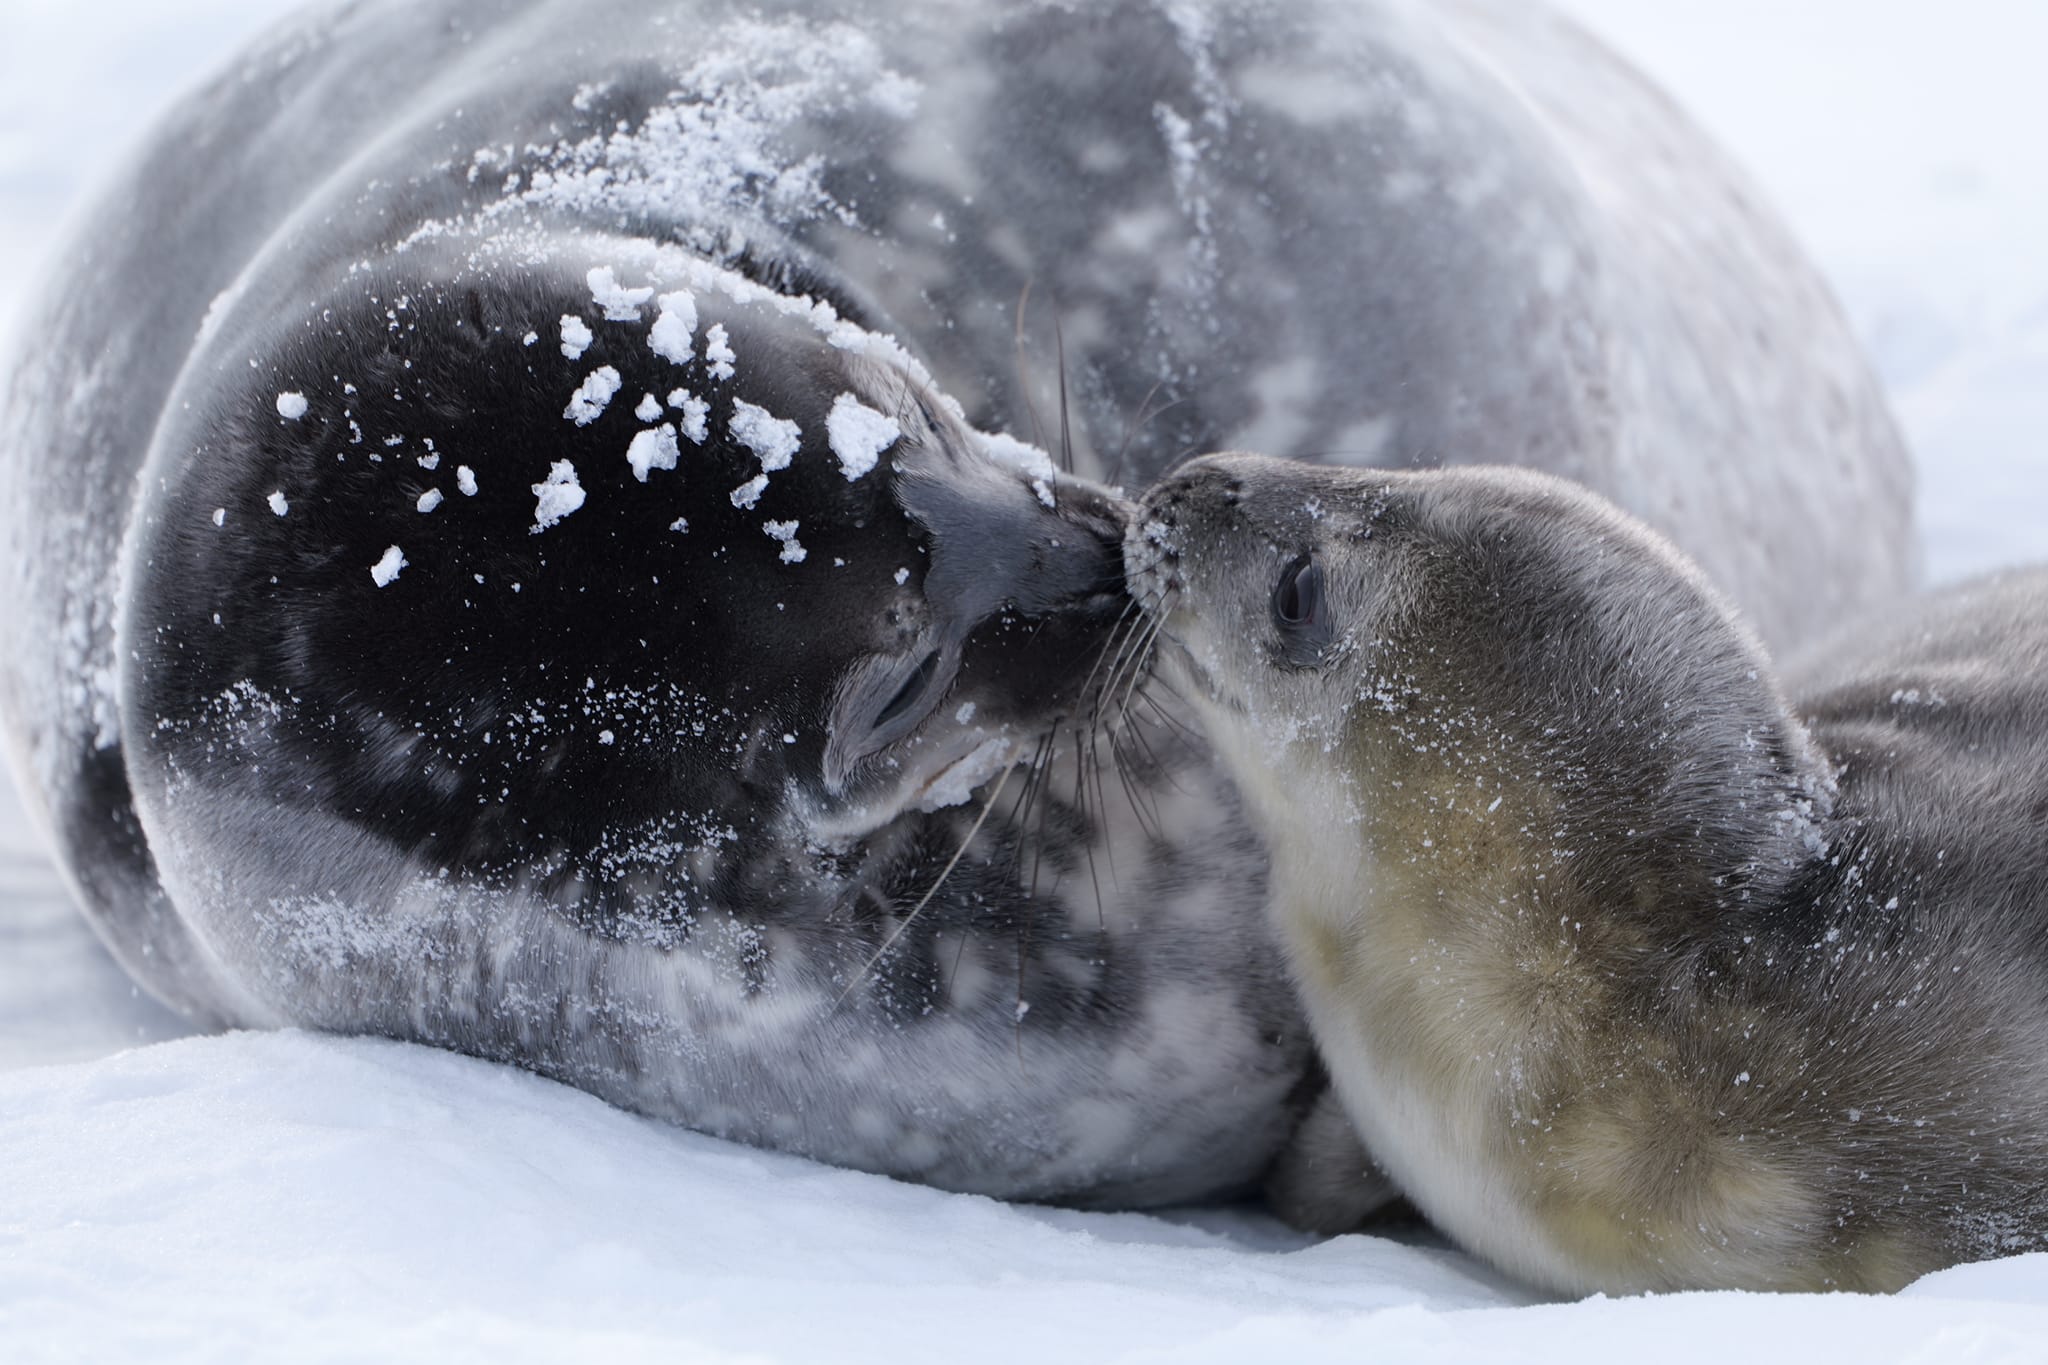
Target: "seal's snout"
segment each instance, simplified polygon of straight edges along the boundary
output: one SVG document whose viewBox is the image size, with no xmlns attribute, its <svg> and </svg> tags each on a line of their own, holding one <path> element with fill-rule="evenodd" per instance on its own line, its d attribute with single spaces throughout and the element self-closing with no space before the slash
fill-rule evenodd
<svg viewBox="0 0 2048 1365">
<path fill-rule="evenodd" d="M 1228 457 L 1210 455 L 1187 462 L 1161 480 L 1142 499 L 1130 517 L 1122 542 L 1124 570 L 1132 597 L 1153 609 L 1185 589 L 1185 545 L 1205 541 L 1217 528 L 1218 519 L 1227 519 L 1239 503 L 1243 488 L 1242 477 L 1227 464 Z"/>
<path fill-rule="evenodd" d="M 1128 601 L 1123 547 L 1127 529 L 1135 513 L 1134 504 L 1105 488 L 1085 480 L 1062 478 L 1058 485 L 1058 516 L 1063 528 L 1046 544 L 1044 590 L 1052 600 L 1061 600 L 1085 614 L 1113 618 L 1122 613 Z"/>
</svg>

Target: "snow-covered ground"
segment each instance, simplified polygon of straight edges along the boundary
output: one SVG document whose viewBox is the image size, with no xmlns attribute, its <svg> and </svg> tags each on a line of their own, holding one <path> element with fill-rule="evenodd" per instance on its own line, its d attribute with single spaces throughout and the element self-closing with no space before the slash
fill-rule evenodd
<svg viewBox="0 0 2048 1365">
<path fill-rule="evenodd" d="M 1709 1295 L 1537 1305 L 1454 1251 L 1359 1236 L 1315 1245 L 1241 1211 L 1159 1218 L 1070 1214 L 950 1196 L 737 1148 L 634 1118 L 537 1078 L 417 1048 L 286 1034 L 193 1038 L 125 982 L 81 926 L 12 796 L 0 789 L 0 1360 L 238 1359 L 1099 1360 L 1815 1360 L 1993 1362 L 2048 1360 L 2048 1255 L 1946 1271 L 1891 1299 Z M 1747 162 L 1828 272 L 1882 370 L 1922 470 L 1922 517 L 1932 578 L 2048 555 L 2048 86 L 2048 3 L 2000 0 L 1568 0 L 1568 7 L 1657 75 Z M 0 0 L 0 333 L 83 190 L 174 93 L 289 3 L 267 0 Z"/>
</svg>

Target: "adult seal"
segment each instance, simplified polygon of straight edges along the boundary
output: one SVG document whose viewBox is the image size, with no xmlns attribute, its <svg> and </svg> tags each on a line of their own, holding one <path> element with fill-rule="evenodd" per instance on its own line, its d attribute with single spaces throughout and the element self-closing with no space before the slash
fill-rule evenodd
<svg viewBox="0 0 2048 1365">
<path fill-rule="evenodd" d="M 1682 538 L 1782 635 L 1900 585 L 1908 536 L 1905 464 L 1875 391 L 1820 287 L 1712 151 L 1658 96 L 1567 26 L 1512 4 L 604 3 L 397 0 L 317 9 L 278 30 L 173 112 L 88 219 L 27 328 L 4 412 L 4 697 L 15 756 L 89 917 L 137 980 L 201 1021 L 377 1032 L 509 1060 L 702 1130 L 958 1189 L 1119 1206 L 1212 1196 L 1257 1182 L 1319 1086 L 1307 1034 L 1259 918 L 1267 867 L 1233 794 L 1166 702 L 1094 728 L 1127 695 L 1116 502 L 1026 446 L 1063 448 L 1081 473 L 1144 482 L 1188 451 L 1236 445 L 1381 463 L 1519 459 L 1577 475 Z"/>
<path fill-rule="evenodd" d="M 1148 602 L 1273 855 L 1272 911 L 1336 1089 L 1374 1154 L 1429 1216 L 1480 1255 L 1549 1289 L 1572 1293 L 1721 1288 L 1885 1291 L 1957 1262 L 2048 1247 L 2048 842 L 2048 571 L 2010 575 L 1895 607 L 1821 650 L 1786 689 L 1762 646 L 1694 565 L 1644 525 L 1568 482 L 1523 470 L 1330 471 L 1249 457 L 1208 457 L 1149 493 L 1128 545 L 1132 585 Z"/>
</svg>

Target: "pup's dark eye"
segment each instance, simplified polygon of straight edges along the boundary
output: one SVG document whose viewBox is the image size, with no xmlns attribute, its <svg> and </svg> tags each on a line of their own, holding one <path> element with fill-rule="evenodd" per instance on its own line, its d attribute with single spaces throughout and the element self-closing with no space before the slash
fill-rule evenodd
<svg viewBox="0 0 2048 1365">
<path fill-rule="evenodd" d="M 873 725 L 879 729 L 911 710 L 922 697 L 938 668 L 939 654 L 935 650 L 926 656 L 876 716 Z"/>
<path fill-rule="evenodd" d="M 1272 608 L 1275 619 L 1283 627 L 1296 628 L 1317 623 L 1323 604 L 1323 578 L 1319 563 L 1307 554 L 1302 554 L 1288 564 L 1283 571 L 1273 594 Z"/>
</svg>

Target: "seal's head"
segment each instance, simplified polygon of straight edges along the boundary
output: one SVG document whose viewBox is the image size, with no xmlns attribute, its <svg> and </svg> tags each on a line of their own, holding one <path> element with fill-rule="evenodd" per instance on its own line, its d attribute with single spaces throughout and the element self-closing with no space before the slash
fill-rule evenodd
<svg viewBox="0 0 2048 1365">
<path fill-rule="evenodd" d="M 598 244 L 513 269 L 400 256 L 381 269 L 351 269 L 326 306 L 246 348 L 265 359 L 187 381 L 199 400 L 161 438 L 156 460 L 184 466 L 138 538 L 127 637 L 141 644 L 122 681 L 133 734 L 145 737 L 140 798 L 146 821 L 175 801 L 218 807 L 217 842 L 187 831 L 165 858 L 171 882 L 235 868 L 268 899 L 335 894 L 398 851 L 416 872 L 519 880 L 594 927 L 630 933 L 689 917 L 723 867 L 765 858 L 760 886 L 715 896 L 777 905 L 852 842 L 906 813 L 960 804 L 1072 707 L 1091 660 L 1123 607 L 1117 503 L 972 431 L 899 348 L 821 305 L 693 262 Z M 298 832 L 249 840 L 250 806 Z"/>
<path fill-rule="evenodd" d="M 1127 576 L 1209 717 L 1208 733 L 1248 793 L 1284 869 L 1291 849 L 1319 859 L 1331 855 L 1333 820 L 1380 850 L 1407 839 L 1436 850 L 1429 813 L 1515 802 L 1531 817 L 1516 833 L 1518 843 L 1554 842 L 1573 859 L 1573 879 L 1635 899 L 1644 868 L 1623 851 L 1657 847 L 1660 872 L 1698 892 L 1677 899 L 1706 908 L 1726 889 L 1771 881 L 1799 862 L 1786 813 L 1811 800 L 1814 763 L 1804 732 L 1790 720 L 1759 645 L 1696 568 L 1651 530 L 1575 484 L 1531 471 L 1482 467 L 1411 472 L 1328 469 L 1241 454 L 1194 460 L 1148 492 L 1125 537 Z"/>
</svg>

